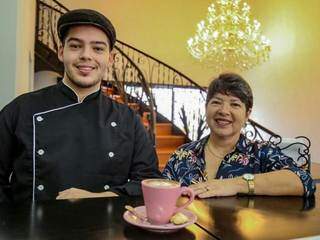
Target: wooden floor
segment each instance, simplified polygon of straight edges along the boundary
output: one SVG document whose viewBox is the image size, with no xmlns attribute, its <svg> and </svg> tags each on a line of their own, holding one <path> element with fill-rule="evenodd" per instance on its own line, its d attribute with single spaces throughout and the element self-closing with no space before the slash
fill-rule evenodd
<svg viewBox="0 0 320 240">
<path fill-rule="evenodd" d="M 311 172 L 313 179 L 320 179 L 320 163 L 312 163 L 311 166 Z"/>
</svg>

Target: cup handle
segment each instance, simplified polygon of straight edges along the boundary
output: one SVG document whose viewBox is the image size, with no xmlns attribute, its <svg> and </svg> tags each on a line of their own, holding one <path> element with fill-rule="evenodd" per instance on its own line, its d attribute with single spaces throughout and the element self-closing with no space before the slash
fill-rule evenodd
<svg viewBox="0 0 320 240">
<path fill-rule="evenodd" d="M 174 214 L 178 213 L 179 212 L 185 208 L 189 205 L 191 204 L 194 199 L 195 196 L 193 190 L 191 188 L 187 187 L 181 187 L 181 189 L 180 196 L 183 193 L 188 193 L 189 198 L 188 202 L 187 202 L 180 207 L 175 209 Z"/>
</svg>

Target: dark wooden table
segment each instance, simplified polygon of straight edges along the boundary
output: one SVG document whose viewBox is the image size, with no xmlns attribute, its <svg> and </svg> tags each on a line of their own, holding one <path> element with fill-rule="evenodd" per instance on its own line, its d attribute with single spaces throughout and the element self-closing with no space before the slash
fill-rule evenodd
<svg viewBox="0 0 320 240">
<path fill-rule="evenodd" d="M 320 239 L 320 184 L 317 184 L 317 191 L 314 198 L 306 199 L 299 197 L 266 197 L 258 196 L 249 198 L 247 197 L 236 197 L 214 198 L 194 202 L 190 208 L 198 217 L 197 225 L 205 229 L 219 239 L 235 239 L 239 240 L 244 239 L 264 239 L 268 240 L 277 239 L 289 239 L 316 236 Z"/>
<path fill-rule="evenodd" d="M 30 239 L 34 240 L 51 239 L 74 239 L 78 240 L 85 239 L 143 239 L 180 239 L 186 240 L 193 239 L 269 239 L 288 239 L 320 235 L 320 193 L 317 192 L 315 198 L 305 199 L 298 197 L 237 197 L 215 198 L 203 200 L 197 200 L 188 208 L 198 215 L 198 222 L 177 232 L 168 234 L 158 234 L 149 232 L 127 224 L 122 217 L 125 205 L 139 206 L 143 204 L 142 198 L 113 198 L 85 199 L 73 201 L 64 200 L 60 201 L 39 202 L 34 204 L 6 205 L 0 205 L 0 239 L 21 239 L 25 240 Z"/>
<path fill-rule="evenodd" d="M 3 240 L 26 240 L 30 239 L 35 240 L 62 240 L 66 239 L 71 240 L 79 240 L 83 239 L 88 240 L 102 240 L 133 239 L 145 240 L 170 239 L 181 239 L 185 240 L 194 239 L 216 239 L 199 227 L 194 224 L 177 232 L 168 234 L 158 234 L 149 232 L 130 225 L 123 220 L 124 206 L 128 204 L 135 206 L 142 205 L 143 201 L 139 198 L 100 198 L 98 199 L 84 199 L 71 202 L 67 200 L 41 202 L 43 203 L 16 205 L 0 205 L 0 239 Z"/>
</svg>

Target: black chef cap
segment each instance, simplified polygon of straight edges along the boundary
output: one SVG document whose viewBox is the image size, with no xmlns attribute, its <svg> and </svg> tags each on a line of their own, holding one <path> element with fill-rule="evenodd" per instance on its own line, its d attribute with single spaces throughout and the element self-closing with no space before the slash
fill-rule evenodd
<svg viewBox="0 0 320 240">
<path fill-rule="evenodd" d="M 68 31 L 69 27 L 77 25 L 91 25 L 96 27 L 100 29 L 105 32 L 109 40 L 110 44 L 110 49 L 112 49 L 115 43 L 116 39 L 116 32 L 110 20 L 100 13 L 94 10 L 88 9 L 75 9 L 77 10 L 72 10 L 64 14 L 59 18 L 57 26 L 58 35 L 61 41 L 63 41 Z"/>
</svg>

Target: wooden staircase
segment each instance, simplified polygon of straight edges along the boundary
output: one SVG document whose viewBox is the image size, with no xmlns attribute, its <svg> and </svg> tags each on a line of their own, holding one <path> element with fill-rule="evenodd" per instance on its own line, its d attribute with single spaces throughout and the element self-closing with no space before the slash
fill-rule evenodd
<svg viewBox="0 0 320 240">
<path fill-rule="evenodd" d="M 178 147 L 186 142 L 186 137 L 183 135 L 177 135 L 173 134 L 172 127 L 172 123 L 156 123 L 155 139 L 156 143 L 156 152 L 158 157 L 159 163 L 159 169 L 162 170 L 165 166 L 171 155 Z M 123 97 L 119 94 L 117 89 L 113 86 L 102 86 L 102 92 L 114 100 L 120 103 L 125 103 Z M 146 129 L 149 129 L 148 116 L 147 112 L 143 112 L 141 120 Z M 138 113 L 140 107 L 138 103 L 130 103 L 129 101 L 128 106 L 130 107 Z"/>
<path fill-rule="evenodd" d="M 161 171 L 165 166 L 171 155 L 178 147 L 186 142 L 186 137 L 182 135 L 174 135 L 172 132 L 172 124 L 170 123 L 156 123 L 156 150 L 159 162 L 159 167 Z"/>
</svg>

